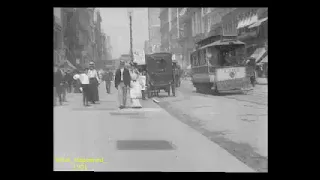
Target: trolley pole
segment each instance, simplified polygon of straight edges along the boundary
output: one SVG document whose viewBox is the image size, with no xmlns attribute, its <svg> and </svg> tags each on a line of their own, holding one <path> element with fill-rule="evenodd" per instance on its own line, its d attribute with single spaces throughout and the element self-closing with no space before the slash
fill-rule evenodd
<svg viewBox="0 0 320 180">
<path fill-rule="evenodd" d="M 128 14 L 129 16 L 130 30 L 130 53 L 132 63 L 133 61 L 133 57 L 134 59 L 133 54 L 133 45 L 132 30 L 132 12 L 133 14 L 132 10 L 129 10 Z"/>
</svg>

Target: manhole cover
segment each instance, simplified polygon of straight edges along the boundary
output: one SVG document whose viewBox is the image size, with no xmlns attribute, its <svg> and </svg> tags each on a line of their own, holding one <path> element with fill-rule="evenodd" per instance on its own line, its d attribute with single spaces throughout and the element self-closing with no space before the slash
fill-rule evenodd
<svg viewBox="0 0 320 180">
<path fill-rule="evenodd" d="M 88 107 L 84 108 L 86 107 L 83 107 L 79 108 L 73 108 L 74 111 L 105 111 L 103 110 L 108 111 L 116 110 L 116 108 L 106 108 L 92 107 Z"/>
<path fill-rule="evenodd" d="M 117 149 L 120 150 L 171 150 L 175 149 L 171 143 L 167 141 L 163 140 L 120 140 L 118 141 L 117 142 Z"/>
<path fill-rule="evenodd" d="M 111 112 L 108 114 L 113 115 L 130 115 L 128 116 L 135 115 L 140 115 L 140 113 L 138 112 Z"/>
<path fill-rule="evenodd" d="M 143 115 L 132 115 L 128 117 L 131 119 L 146 119 L 147 117 Z"/>
</svg>

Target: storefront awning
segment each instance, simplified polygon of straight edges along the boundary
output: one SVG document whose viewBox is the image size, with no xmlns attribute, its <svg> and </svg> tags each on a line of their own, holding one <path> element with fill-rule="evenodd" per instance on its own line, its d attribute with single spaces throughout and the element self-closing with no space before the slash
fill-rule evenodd
<svg viewBox="0 0 320 180">
<path fill-rule="evenodd" d="M 264 18 L 259 20 L 255 23 L 249 26 L 249 28 L 251 28 L 256 27 L 261 25 L 261 23 L 262 23 L 267 20 L 268 20 L 268 17 Z"/>
<path fill-rule="evenodd" d="M 70 68 L 73 69 L 78 69 L 73 65 L 72 64 L 70 61 L 66 60 L 63 60 L 62 59 L 61 64 L 66 65 Z"/>
<path fill-rule="evenodd" d="M 266 49 L 264 48 L 257 48 L 253 54 L 250 56 L 256 60 L 257 63 L 266 52 Z"/>
</svg>

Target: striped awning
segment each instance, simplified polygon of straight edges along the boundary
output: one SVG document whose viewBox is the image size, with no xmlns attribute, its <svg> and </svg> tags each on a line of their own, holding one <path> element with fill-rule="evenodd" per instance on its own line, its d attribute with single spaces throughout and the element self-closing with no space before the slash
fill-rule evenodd
<svg viewBox="0 0 320 180">
<path fill-rule="evenodd" d="M 183 9 L 179 12 L 179 16 L 182 16 L 186 13 L 187 9 L 188 8 L 181 8 Z"/>
<path fill-rule="evenodd" d="M 68 60 L 61 60 L 60 66 L 61 65 L 67 65 L 67 67 L 73 69 L 78 69 Z"/>
<path fill-rule="evenodd" d="M 249 26 L 249 28 L 251 28 L 256 27 L 261 25 L 262 22 L 263 24 L 263 22 L 268 20 L 268 17 L 264 18 L 259 20 L 255 23 Z"/>
<path fill-rule="evenodd" d="M 266 49 L 264 48 L 257 48 L 253 54 L 250 56 L 256 60 L 256 62 L 260 62 L 259 61 L 264 54 L 266 53 Z"/>
<path fill-rule="evenodd" d="M 263 60 L 258 63 L 268 63 L 268 55 L 262 59 Z"/>
</svg>

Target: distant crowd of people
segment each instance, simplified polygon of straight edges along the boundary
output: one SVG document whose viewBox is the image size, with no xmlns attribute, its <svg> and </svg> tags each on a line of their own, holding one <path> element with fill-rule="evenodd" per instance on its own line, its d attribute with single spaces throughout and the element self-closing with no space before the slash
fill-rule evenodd
<svg viewBox="0 0 320 180">
<path fill-rule="evenodd" d="M 54 106 L 56 106 L 58 101 L 60 105 L 67 101 L 67 93 L 82 93 L 83 99 L 82 104 L 86 107 L 99 102 L 99 85 L 104 81 L 105 83 L 106 93 L 111 94 L 111 85 L 113 81 L 118 93 L 119 108 L 122 109 L 126 107 L 141 108 L 142 106 L 139 99 L 145 99 L 146 78 L 145 74 L 147 73 L 138 70 L 135 66 L 126 66 L 125 68 L 125 64 L 122 60 L 118 69 L 116 71 L 114 76 L 113 72 L 109 69 L 105 70 L 96 70 L 94 62 L 90 62 L 88 68 L 84 68 L 80 70 L 68 70 L 66 66 L 62 65 L 61 66 L 55 65 L 54 68 Z M 127 96 L 129 99 L 130 105 L 127 104 Z"/>
</svg>

